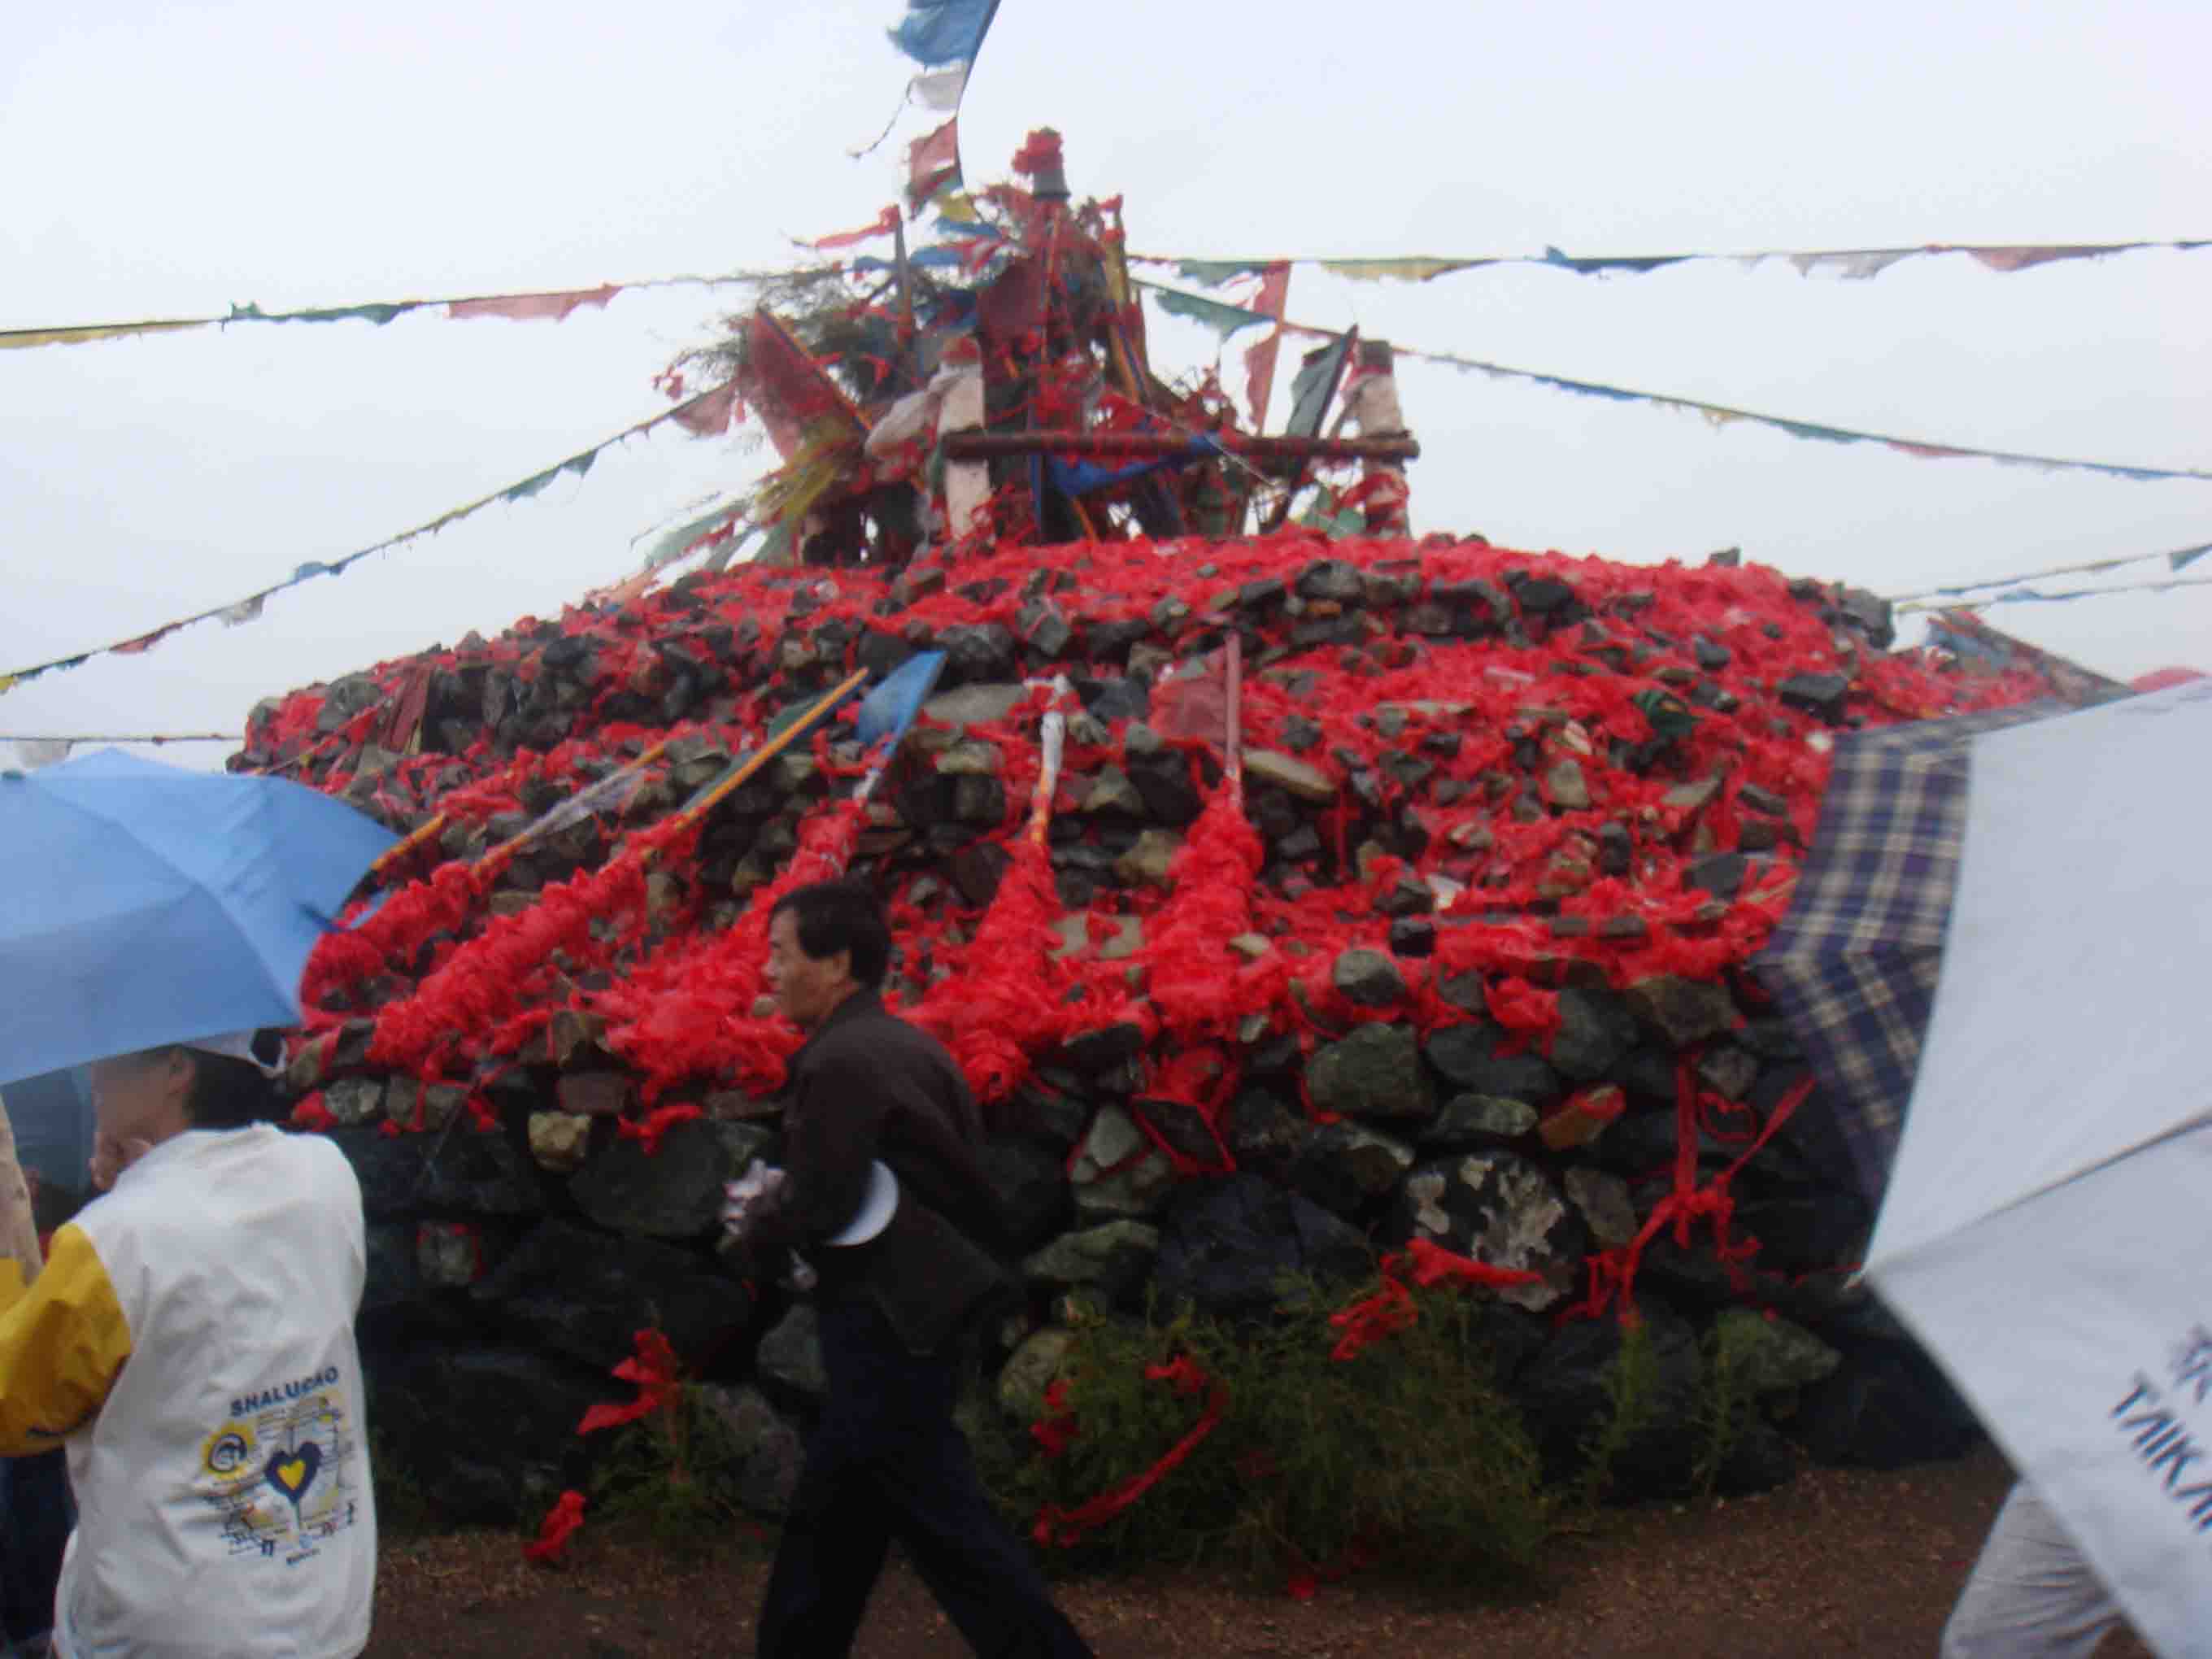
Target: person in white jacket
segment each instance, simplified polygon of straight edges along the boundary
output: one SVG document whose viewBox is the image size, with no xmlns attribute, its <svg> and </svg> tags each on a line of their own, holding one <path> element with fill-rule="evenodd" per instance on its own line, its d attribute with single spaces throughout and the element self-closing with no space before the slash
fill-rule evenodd
<svg viewBox="0 0 2212 1659">
<path fill-rule="evenodd" d="M 176 1656 L 178 1659 L 353 1659 L 368 1641 L 376 1559 L 376 1531 L 359 1357 L 352 1330 L 366 1270 L 362 1198 L 350 1167 L 333 1143 L 257 1121 L 275 1102 L 249 1032 L 100 1061 L 91 1071 L 99 1131 L 94 1182 L 112 1187 L 54 1233 L 46 1267 L 27 1288 L 12 1260 L 0 1259 L 0 1455 L 65 1445 L 79 1512 L 58 1590 L 53 1651 L 64 1656 Z"/>
</svg>

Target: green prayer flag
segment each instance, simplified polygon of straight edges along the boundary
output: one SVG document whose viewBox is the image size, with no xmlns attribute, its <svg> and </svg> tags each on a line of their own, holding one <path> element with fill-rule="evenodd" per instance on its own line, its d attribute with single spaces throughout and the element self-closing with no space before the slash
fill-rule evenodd
<svg viewBox="0 0 2212 1659">
<path fill-rule="evenodd" d="M 1412 282 L 1426 282 L 1446 274 L 1493 262 L 1487 259 L 1459 259 L 1420 256 L 1367 259 L 1324 259 L 1321 263 L 1323 269 L 1349 279 L 1367 281 L 1386 279 Z"/>
<path fill-rule="evenodd" d="M 1177 263 L 1176 269 L 1179 278 L 1206 287 L 1217 287 L 1243 276 L 1262 274 L 1267 269 L 1266 262 L 1213 260 L 1184 260 Z"/>
<path fill-rule="evenodd" d="M 1341 377 L 1350 348 L 1351 336 L 1338 336 L 1331 344 L 1307 355 L 1292 383 L 1292 409 L 1285 429 L 1288 435 L 1317 437 Z"/>
<path fill-rule="evenodd" d="M 510 502 L 529 499 L 538 494 L 564 472 L 574 472 L 580 479 L 587 474 L 599 455 L 596 449 L 576 455 L 520 482 L 501 493 L 501 499 Z"/>
<path fill-rule="evenodd" d="M 678 558 L 696 540 L 745 509 L 745 504 L 723 501 L 702 514 L 666 532 L 653 544 L 641 568 L 647 570 L 656 569 Z"/>
<path fill-rule="evenodd" d="M 1365 515 L 1358 509 L 1340 509 L 1337 492 L 1325 484 L 1320 486 L 1310 506 L 1298 515 L 1297 521 L 1301 526 L 1315 530 L 1332 540 L 1363 534 L 1366 527 Z"/>
<path fill-rule="evenodd" d="M 1152 290 L 1163 310 L 1175 315 L 1184 317 L 1214 330 L 1221 339 L 1225 340 L 1243 329 L 1273 320 L 1249 310 L 1200 296 L 1158 287 Z"/>
</svg>

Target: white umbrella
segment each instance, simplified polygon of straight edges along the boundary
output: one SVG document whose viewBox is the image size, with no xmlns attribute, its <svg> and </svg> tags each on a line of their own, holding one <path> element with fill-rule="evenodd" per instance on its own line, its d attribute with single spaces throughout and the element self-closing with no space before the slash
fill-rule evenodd
<svg viewBox="0 0 2212 1659">
<path fill-rule="evenodd" d="M 1867 1273 L 1882 1296 L 1950 1372 L 2022 1474 L 2051 1504 L 2140 1633 L 2161 1654 L 2212 1654 L 2212 681 L 1979 737 L 1974 743 L 1962 864 L 1931 1020 Z"/>
</svg>

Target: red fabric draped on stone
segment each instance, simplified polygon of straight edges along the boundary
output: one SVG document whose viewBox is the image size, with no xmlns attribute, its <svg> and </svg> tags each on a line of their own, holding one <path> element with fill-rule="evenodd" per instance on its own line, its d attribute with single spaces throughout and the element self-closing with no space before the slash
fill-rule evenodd
<svg viewBox="0 0 2212 1659">
<path fill-rule="evenodd" d="M 845 869 L 866 811 L 847 799 L 819 810 L 802 827 L 799 849 L 778 878 L 755 891 L 738 921 L 723 932 L 692 934 L 681 946 L 649 955 L 612 988 L 589 999 L 588 1006 L 608 1018 L 607 1046 L 643 1075 L 648 1103 L 671 1087 L 691 1079 L 726 1079 L 759 1094 L 781 1087 L 785 1063 L 799 1045 L 799 1034 L 780 1018 L 755 1015 L 754 1006 L 764 994 L 769 932 L 774 907 L 787 893 L 811 882 L 835 878 Z"/>
<path fill-rule="evenodd" d="M 1402 1251 L 1386 1255 L 1380 1264 L 1381 1288 L 1375 1293 L 1331 1316 L 1331 1322 L 1344 1333 L 1332 1352 L 1333 1359 L 1348 1361 L 1394 1333 L 1416 1323 L 1419 1311 L 1407 1282 L 1426 1289 L 1447 1284 L 1463 1288 L 1504 1288 L 1538 1283 L 1540 1276 L 1531 1271 L 1501 1267 L 1464 1257 L 1417 1236 Z"/>
<path fill-rule="evenodd" d="M 1655 1206 L 1629 1244 L 1595 1254 L 1587 1260 L 1590 1286 L 1584 1300 L 1561 1311 L 1559 1319 L 1597 1316 L 1615 1306 L 1623 1325 L 1638 1322 L 1633 1299 L 1634 1278 L 1643 1251 L 1663 1227 L 1672 1224 L 1678 1245 L 1689 1246 L 1694 1221 L 1703 1217 L 1712 1221 L 1717 1257 L 1735 1274 L 1758 1249 L 1756 1239 L 1729 1240 L 1729 1232 L 1735 1209 L 1729 1183 L 1746 1164 L 1790 1118 L 1816 1086 L 1809 1077 L 1793 1087 L 1772 1109 L 1765 1125 L 1742 1153 L 1702 1188 L 1695 1182 L 1698 1139 L 1711 1109 L 1729 1108 L 1730 1103 L 1701 1093 L 1698 1087 L 1694 1057 L 1683 1057 L 1677 1066 L 1677 1137 L 1673 1190 Z"/>
</svg>

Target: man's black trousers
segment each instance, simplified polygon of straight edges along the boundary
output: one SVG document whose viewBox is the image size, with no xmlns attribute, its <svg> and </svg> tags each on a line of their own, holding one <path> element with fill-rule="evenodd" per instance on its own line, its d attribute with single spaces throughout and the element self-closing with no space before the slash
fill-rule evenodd
<svg viewBox="0 0 2212 1659">
<path fill-rule="evenodd" d="M 838 1659 L 848 1653 L 891 1539 L 896 1537 L 951 1621 L 983 1659 L 1089 1659 L 1090 1650 L 1053 1601 L 1025 1547 L 1002 1522 L 979 1483 L 967 1443 L 952 1419 L 960 1366 L 951 1355 L 917 1358 L 907 1351 L 872 1300 L 842 1297 L 819 1310 L 820 1340 L 827 1383 L 825 1402 L 773 1568 L 757 1629 L 760 1659 Z"/>
</svg>

